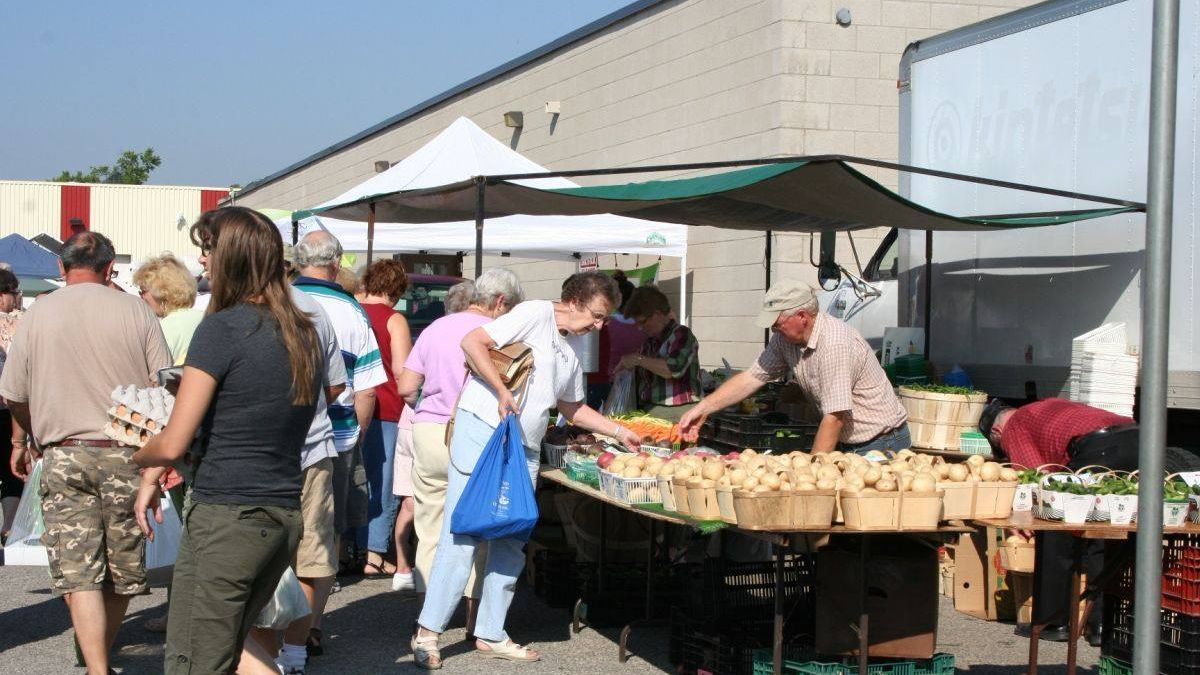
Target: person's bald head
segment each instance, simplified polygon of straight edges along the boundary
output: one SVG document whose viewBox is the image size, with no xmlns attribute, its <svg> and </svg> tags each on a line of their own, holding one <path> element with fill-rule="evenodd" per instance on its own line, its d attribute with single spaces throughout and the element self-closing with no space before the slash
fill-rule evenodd
<svg viewBox="0 0 1200 675">
<path fill-rule="evenodd" d="M 294 248 L 295 264 L 299 267 L 301 275 L 332 281 L 336 278 L 343 253 L 343 249 L 336 237 L 326 231 L 318 230 L 305 235 Z"/>
</svg>

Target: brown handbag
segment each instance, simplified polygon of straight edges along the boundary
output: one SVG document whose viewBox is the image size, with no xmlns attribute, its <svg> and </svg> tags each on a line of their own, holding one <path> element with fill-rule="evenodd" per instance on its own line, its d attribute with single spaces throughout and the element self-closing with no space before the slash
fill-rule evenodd
<svg viewBox="0 0 1200 675">
<path fill-rule="evenodd" d="M 509 345 L 489 350 L 489 357 L 499 373 L 501 380 L 509 390 L 515 392 L 519 390 L 523 393 L 534 368 L 534 359 L 532 347 L 523 342 L 516 342 Z M 447 425 L 444 440 L 448 449 L 451 441 L 458 406 L 457 401 Z M 469 375 L 473 375 L 484 379 L 468 358 L 466 364 Z M 461 400 L 462 392 L 460 389 L 459 400 Z M 465 390 L 466 378 L 463 389 Z"/>
</svg>

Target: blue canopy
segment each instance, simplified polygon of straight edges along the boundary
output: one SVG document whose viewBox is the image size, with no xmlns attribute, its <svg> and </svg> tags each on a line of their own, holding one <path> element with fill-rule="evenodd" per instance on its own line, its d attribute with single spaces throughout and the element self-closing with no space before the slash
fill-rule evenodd
<svg viewBox="0 0 1200 675">
<path fill-rule="evenodd" d="M 0 239 L 0 262 L 6 263 L 11 266 L 13 273 L 19 277 L 31 277 L 47 279 L 54 279 L 60 276 L 57 256 L 20 235 L 14 233 Z"/>
</svg>

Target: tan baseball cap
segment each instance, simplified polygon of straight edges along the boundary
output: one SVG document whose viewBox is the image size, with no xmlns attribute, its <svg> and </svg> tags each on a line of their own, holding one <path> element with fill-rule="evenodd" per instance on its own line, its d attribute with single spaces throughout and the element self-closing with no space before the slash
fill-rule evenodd
<svg viewBox="0 0 1200 675">
<path fill-rule="evenodd" d="M 811 303 L 816 299 L 817 290 L 807 283 L 791 281 L 782 281 L 772 286 L 767 292 L 763 302 L 763 307 L 757 318 L 757 326 L 764 328 L 771 328 L 778 319 L 780 313 Z"/>
</svg>

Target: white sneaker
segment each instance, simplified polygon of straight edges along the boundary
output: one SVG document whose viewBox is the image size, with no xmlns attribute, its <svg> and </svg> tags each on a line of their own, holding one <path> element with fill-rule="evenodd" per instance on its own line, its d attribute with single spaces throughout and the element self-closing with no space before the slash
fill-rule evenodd
<svg viewBox="0 0 1200 675">
<path fill-rule="evenodd" d="M 275 663 L 281 675 L 305 675 L 305 666 L 287 666 L 281 659 L 276 659 Z"/>
<path fill-rule="evenodd" d="M 392 590 L 398 592 L 410 592 L 415 591 L 415 582 L 412 572 L 406 574 L 397 572 L 393 575 L 392 584 Z"/>
</svg>

